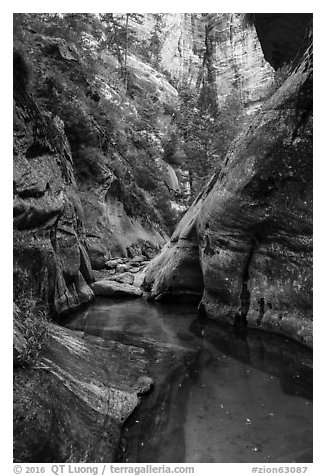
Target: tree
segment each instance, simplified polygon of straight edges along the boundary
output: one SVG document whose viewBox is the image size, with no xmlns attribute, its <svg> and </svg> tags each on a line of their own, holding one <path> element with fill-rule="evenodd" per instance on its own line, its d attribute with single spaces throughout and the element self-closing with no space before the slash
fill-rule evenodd
<svg viewBox="0 0 326 476">
<path fill-rule="evenodd" d="M 182 143 L 185 156 L 182 167 L 188 170 L 191 195 L 195 196 L 200 190 L 211 175 L 220 169 L 223 159 L 232 141 L 240 131 L 243 124 L 244 112 L 241 101 L 236 91 L 228 98 L 223 106 L 217 107 L 215 100 L 215 92 L 209 87 L 198 92 L 184 85 L 179 91 L 180 105 L 176 120 L 176 129 L 180 137 L 178 144 Z M 172 152 L 171 148 L 177 141 L 173 137 L 165 153 L 170 157 L 176 152 L 177 148 Z"/>
<path fill-rule="evenodd" d="M 138 13 L 130 13 L 122 14 L 106 13 L 104 14 L 100 14 L 100 18 L 104 26 L 105 39 L 104 42 L 109 51 L 114 52 L 120 64 L 126 90 L 128 87 L 128 78 L 127 63 L 131 45 L 135 48 L 135 47 L 139 42 L 132 26 L 132 22 L 141 23 L 143 20 L 143 15 Z"/>
</svg>

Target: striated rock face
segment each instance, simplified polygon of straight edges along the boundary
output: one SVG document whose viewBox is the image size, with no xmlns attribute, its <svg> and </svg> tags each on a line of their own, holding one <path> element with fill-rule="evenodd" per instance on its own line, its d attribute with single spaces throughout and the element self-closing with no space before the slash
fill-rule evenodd
<svg viewBox="0 0 326 476">
<path fill-rule="evenodd" d="M 150 219 L 139 218 L 139 202 L 144 199 L 139 191 L 138 198 L 128 191 L 110 168 L 111 162 L 102 164 L 95 149 L 91 159 L 94 170 L 90 180 L 82 176 L 82 166 L 77 164 L 79 157 L 75 157 L 73 163 L 71 151 L 65 131 L 68 126 L 56 115 L 42 112 L 28 87 L 28 70 L 21 55 L 15 54 L 14 113 L 14 263 L 14 274 L 15 292 L 19 295 L 22 290 L 31 291 L 48 303 L 55 314 L 61 314 L 75 309 L 92 299 L 94 295 L 89 285 L 93 280 L 92 269 L 100 269 L 111 256 L 132 256 L 143 251 L 152 257 L 166 241 L 164 233 Z M 39 47 L 42 60 L 40 64 L 45 77 L 51 70 L 51 65 L 58 61 L 63 64 L 67 71 L 72 71 L 72 65 L 80 66 L 80 59 L 76 48 L 64 40 L 36 34 L 33 40 L 33 48 Z M 102 78 L 96 78 L 100 82 L 97 102 L 105 101 L 112 91 Z M 163 77 L 168 93 L 176 94 L 174 89 Z M 126 104 L 123 110 L 127 116 L 130 112 L 131 105 Z M 116 93 L 111 102 L 121 101 L 121 97 Z M 158 78 L 154 85 L 157 89 L 161 83 Z"/>
<path fill-rule="evenodd" d="M 272 83 L 274 75 L 273 69 L 265 60 L 257 34 L 254 28 L 246 28 L 244 20 L 244 14 L 220 13 L 213 14 L 178 13 L 174 14 L 161 14 L 156 16 L 156 22 L 150 13 L 145 16 L 145 24 L 142 28 L 152 33 L 156 31 L 159 44 L 158 59 L 162 69 L 170 74 L 173 79 L 178 85 L 187 84 L 196 87 L 206 87 L 208 83 L 214 88 L 218 100 L 221 105 L 230 97 L 235 94 L 235 88 L 248 112 L 252 112 L 259 108 L 266 93 L 266 87 Z M 143 29 L 140 34 L 145 35 Z"/>
<path fill-rule="evenodd" d="M 84 221 L 90 259 L 93 269 L 102 269 L 110 257 L 123 256 L 132 256 L 144 253 L 149 257 L 153 257 L 161 248 L 168 237 L 150 221 L 138 216 L 136 207 L 137 203 L 134 197 L 129 197 L 122 183 L 116 177 L 101 183 L 96 179 L 86 186 L 79 183 L 79 194 L 84 212 Z"/>
<path fill-rule="evenodd" d="M 82 332 L 71 331 L 50 323 L 49 330 L 49 337 L 46 347 L 34 368 L 16 370 L 14 377 L 14 460 L 18 462 L 113 462 L 119 444 L 121 426 L 139 403 L 138 395 L 148 391 L 153 381 L 147 376 L 148 356 L 144 356 L 144 349 L 113 342 L 90 336 L 83 336 Z"/>
<path fill-rule="evenodd" d="M 202 292 L 199 275 L 201 269 L 204 290 L 201 302 L 208 316 L 222 323 L 234 324 L 242 322 L 250 326 L 282 333 L 312 347 L 312 58 L 311 43 L 307 40 L 305 52 L 294 68 L 291 75 L 270 99 L 265 103 L 248 128 L 231 148 L 226 158 L 220 174 L 214 176 L 204 191 L 196 200 L 180 223 L 168 244 L 150 266 L 146 278 L 146 282 L 153 298 L 165 295 L 174 295 L 186 292 Z M 306 32 L 301 31 L 302 38 Z"/>
<path fill-rule="evenodd" d="M 272 84 L 274 76 L 274 71 L 268 62 L 264 59 L 260 43 L 257 37 L 256 30 L 245 28 L 243 14 L 218 14 L 211 24 L 212 34 L 211 32 L 212 53 L 211 68 L 212 79 L 216 88 L 220 104 L 223 104 L 226 99 L 233 94 L 239 94 L 242 103 L 247 109 L 249 114 L 255 111 L 262 105 L 265 98 L 267 87 Z M 209 65 L 207 65 L 207 76 L 209 73 Z"/>
<path fill-rule="evenodd" d="M 75 331 L 48 323 L 48 338 L 44 344 L 36 362 L 29 366 L 16 368 L 14 374 L 14 396 L 13 400 L 14 412 L 14 462 L 23 463 L 78 463 L 117 462 L 117 449 L 125 449 L 126 441 L 121 434 L 121 428 L 140 402 L 143 394 L 147 392 L 153 387 L 150 398 L 151 403 L 156 402 L 156 408 L 164 408 L 166 414 L 165 402 L 175 400 L 175 392 L 183 384 L 188 366 L 197 356 L 197 352 L 181 345 L 176 345 L 166 342 L 167 336 L 163 331 L 155 338 L 142 337 L 132 332 L 119 332 L 104 330 L 97 326 L 85 326 L 88 309 L 72 325 Z M 106 308 L 100 305 L 91 311 L 96 314 Z M 25 324 L 14 319 L 14 329 Z"/>
<path fill-rule="evenodd" d="M 132 54 L 128 54 L 126 67 L 128 74 L 128 80 L 133 90 L 142 93 L 156 94 L 160 103 L 171 108 L 174 110 L 178 99 L 178 91 L 169 83 L 167 79 L 162 73 L 155 69 L 150 65 L 144 62 L 138 57 Z M 118 60 L 111 55 L 104 51 L 102 51 L 100 56 L 106 68 L 118 70 L 120 66 Z M 110 84 L 106 84 L 107 94 L 112 95 L 117 102 L 121 102 L 121 98 L 110 88 Z M 105 84 L 105 76 L 102 78 L 97 78 Z M 130 110 L 129 114 L 136 112 L 131 110 Z"/>
<path fill-rule="evenodd" d="M 46 302 L 50 304 L 54 312 L 59 314 L 75 308 L 92 299 L 93 293 L 88 284 L 94 280 L 87 252 L 83 222 L 83 213 L 80 200 L 77 194 L 69 146 L 60 120 L 42 115 L 33 99 L 29 95 L 20 79 L 21 58 L 16 54 L 14 64 L 17 70 L 14 87 L 14 258 L 14 270 L 15 288 L 19 294 L 24 288 L 31 289 Z"/>
</svg>

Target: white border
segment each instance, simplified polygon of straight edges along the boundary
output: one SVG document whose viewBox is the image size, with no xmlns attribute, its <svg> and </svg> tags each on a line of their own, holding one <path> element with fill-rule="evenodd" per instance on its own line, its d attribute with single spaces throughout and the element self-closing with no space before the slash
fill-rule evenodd
<svg viewBox="0 0 326 476">
<path fill-rule="evenodd" d="M 325 379 L 324 359 L 325 321 L 325 248 L 326 244 L 325 209 L 326 202 L 324 193 L 326 176 L 325 169 L 326 158 L 325 145 L 321 140 L 325 134 L 325 74 L 323 74 L 326 60 L 326 26 L 325 3 L 315 1 L 305 2 L 295 2 L 275 1 L 271 3 L 234 1 L 196 2 L 192 1 L 164 2 L 140 2 L 134 3 L 121 0 L 114 2 L 103 1 L 73 2 L 58 0 L 50 4 L 44 1 L 20 1 L 8 2 L 2 8 L 2 23 L 0 31 L 1 59 L 1 163 L 3 180 L 0 188 L 1 218 L 1 264 L 2 330 L 1 335 L 2 389 L 1 393 L 2 425 L 1 457 L 0 462 L 4 463 L 2 475 L 12 474 L 12 372 L 11 368 L 12 354 L 12 190 L 12 65 L 12 12 L 127 12 L 153 13 L 208 12 L 238 12 L 249 11 L 286 13 L 291 12 L 314 12 L 314 53 L 315 57 L 314 76 L 314 198 L 314 336 L 315 346 L 314 357 L 315 365 L 314 376 L 315 380 L 314 419 L 314 461 L 306 474 L 324 474 L 325 450 L 324 446 L 325 396 L 323 391 Z M 204 464 L 196 465 L 196 474 L 218 474 L 222 476 L 230 474 L 250 474 L 251 464 Z"/>
</svg>

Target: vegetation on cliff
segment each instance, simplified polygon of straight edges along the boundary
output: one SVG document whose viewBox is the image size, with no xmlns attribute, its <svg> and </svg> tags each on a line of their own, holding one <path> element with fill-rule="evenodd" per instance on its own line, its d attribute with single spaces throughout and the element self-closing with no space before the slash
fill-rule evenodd
<svg viewBox="0 0 326 476">
<path fill-rule="evenodd" d="M 220 164 L 229 144 L 239 131 L 244 115 L 240 99 L 236 92 L 223 108 L 218 106 L 213 88 L 204 84 L 195 88 L 185 83 L 170 87 L 171 76 L 161 65 L 159 58 L 161 26 L 162 20 L 159 14 L 155 15 L 155 25 L 149 37 L 145 38 L 136 35 L 135 24 L 142 25 L 144 15 L 132 14 L 14 14 L 15 46 L 22 54 L 29 66 L 30 88 L 42 110 L 62 119 L 72 152 L 75 174 L 80 183 L 102 181 L 103 169 L 120 179 L 126 189 L 126 197 L 131 195 L 137 204 L 137 213 L 171 232 L 178 219 L 169 202 L 176 199 L 174 192 L 167 187 L 162 172 L 161 159 L 190 174 L 191 199 L 195 196 L 215 168 Z M 145 75 L 147 83 L 134 66 L 135 59 L 141 68 L 142 62 L 154 69 Z M 160 74 L 158 88 L 152 82 L 156 70 Z M 150 199 L 144 191 L 162 199 Z"/>
<path fill-rule="evenodd" d="M 27 63 L 30 74 L 30 89 L 42 110 L 53 117 L 58 116 L 64 123 L 65 132 L 68 138 L 72 153 L 76 178 L 81 185 L 90 182 L 101 182 L 105 174 L 110 174 L 120 180 L 126 190 L 126 196 L 132 196 L 138 213 L 145 219 L 150 219 L 164 228 L 174 225 L 172 208 L 166 222 L 141 192 L 144 188 L 153 191 L 166 191 L 161 172 L 156 162 L 160 154 L 162 133 L 158 122 L 169 118 L 154 92 L 137 90 L 127 83 L 123 63 L 125 59 L 122 53 L 124 29 L 117 30 L 117 21 L 112 27 L 111 35 L 107 34 L 110 24 L 106 15 L 102 22 L 92 14 L 55 15 L 47 14 L 16 14 L 15 19 L 15 46 L 21 53 Z M 100 58 L 102 52 L 110 56 L 108 61 L 118 60 L 118 69 L 114 65 L 110 67 Z"/>
</svg>

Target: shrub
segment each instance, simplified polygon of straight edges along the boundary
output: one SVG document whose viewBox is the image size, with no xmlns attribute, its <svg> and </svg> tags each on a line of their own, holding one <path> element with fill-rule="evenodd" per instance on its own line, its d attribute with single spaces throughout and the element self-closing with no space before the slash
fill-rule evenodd
<svg viewBox="0 0 326 476">
<path fill-rule="evenodd" d="M 16 315 L 15 316 L 21 325 L 23 335 L 26 340 L 26 344 L 22 352 L 18 358 L 20 364 L 24 366 L 34 364 L 48 337 L 49 322 L 47 309 L 43 302 L 35 297 L 31 292 L 26 292 L 15 299 L 15 303 L 17 307 L 15 311 Z"/>
<path fill-rule="evenodd" d="M 100 150 L 94 147 L 81 147 L 77 152 L 73 154 L 75 172 L 77 172 L 77 176 L 82 179 L 100 179 L 102 174 L 102 168 L 106 160 L 104 156 L 100 151 Z"/>
<path fill-rule="evenodd" d="M 13 55 L 13 71 L 14 89 L 16 92 L 19 91 L 25 93 L 29 82 L 31 73 L 30 72 L 30 68 L 25 59 L 21 51 L 14 50 Z"/>
<path fill-rule="evenodd" d="M 178 217 L 177 212 L 171 208 L 171 204 L 170 197 L 167 191 L 161 188 L 157 193 L 155 202 L 157 210 L 158 210 L 161 216 L 163 221 L 167 228 L 171 235 L 177 223 Z"/>
<path fill-rule="evenodd" d="M 163 160 L 168 163 L 172 166 L 181 166 L 186 158 L 184 152 L 180 149 L 179 144 L 180 140 L 177 135 L 173 130 L 167 140 L 165 140 L 164 144 L 164 149 Z"/>
<path fill-rule="evenodd" d="M 154 173 L 152 171 L 145 167 L 138 167 L 134 172 L 134 178 L 138 186 L 142 188 L 142 189 L 150 192 L 156 190 L 158 185 L 158 180 Z"/>
</svg>

